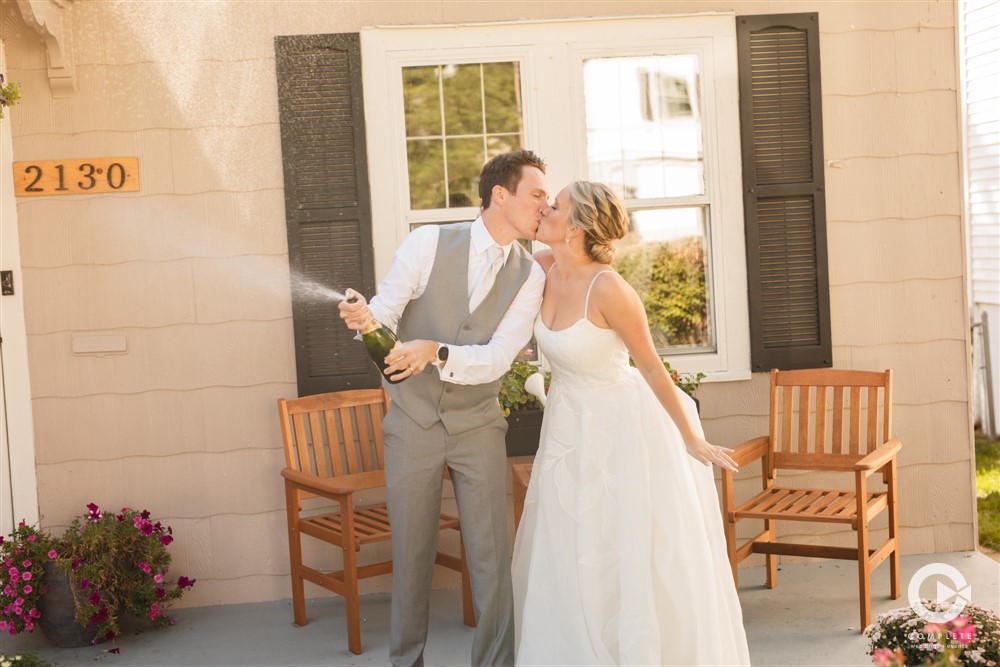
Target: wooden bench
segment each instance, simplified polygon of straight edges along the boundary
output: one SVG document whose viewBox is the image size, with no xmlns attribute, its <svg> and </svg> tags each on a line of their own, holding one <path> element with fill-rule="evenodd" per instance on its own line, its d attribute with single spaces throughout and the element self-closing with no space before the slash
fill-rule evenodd
<svg viewBox="0 0 1000 667">
<path fill-rule="evenodd" d="M 871 622 L 870 583 L 871 572 L 886 559 L 890 559 L 890 593 L 892 600 L 900 596 L 896 457 L 902 444 L 891 437 L 891 371 L 879 372 L 818 369 L 814 370 L 771 371 L 769 435 L 755 438 L 736 447 L 733 457 L 741 467 L 757 459 L 762 460 L 762 491 L 738 505 L 734 499 L 734 474 L 722 469 L 723 509 L 726 541 L 734 579 L 738 582 L 737 564 L 753 553 L 766 554 L 766 587 L 776 587 L 776 554 L 854 560 L 858 562 L 861 631 Z M 819 522 L 839 524 L 857 531 L 857 548 L 777 542 L 775 534 L 775 521 Z M 846 489 L 805 487 L 777 483 L 778 470 L 807 470 L 843 473 Z M 882 511 L 888 514 L 888 539 L 873 549 L 869 544 L 869 523 Z M 736 545 L 736 525 L 745 518 L 764 521 L 764 530 L 744 544 Z M 869 490 L 868 478 L 876 474 L 881 477 L 885 489 Z"/>
<path fill-rule="evenodd" d="M 285 488 L 294 621 L 296 625 L 306 625 L 304 581 L 308 580 L 344 597 L 346 601 L 349 651 L 361 654 L 359 598 L 359 579 L 391 573 L 392 560 L 364 565 L 358 565 L 357 554 L 363 545 L 391 540 L 391 529 L 385 501 L 364 507 L 355 507 L 355 494 L 363 490 L 384 488 L 382 419 L 389 406 L 389 397 L 382 389 L 333 392 L 289 400 L 278 399 L 278 409 L 287 467 L 281 471 Z M 340 571 L 326 572 L 303 565 L 301 535 L 307 535 L 341 548 L 343 566 Z M 435 563 L 462 573 L 463 591 L 463 619 L 466 625 L 475 626 L 465 553 L 462 547 L 459 557 L 438 551 Z M 302 516 L 302 500 L 320 496 L 337 503 L 338 511 Z M 441 513 L 438 529 L 461 531 L 458 517 Z"/>
</svg>

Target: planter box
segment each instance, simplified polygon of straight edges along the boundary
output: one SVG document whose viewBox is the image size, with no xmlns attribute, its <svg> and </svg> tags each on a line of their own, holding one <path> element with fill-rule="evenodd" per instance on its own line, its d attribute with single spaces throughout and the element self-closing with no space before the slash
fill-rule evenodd
<svg viewBox="0 0 1000 667">
<path fill-rule="evenodd" d="M 533 456 L 538 448 L 543 411 L 539 409 L 513 410 L 507 418 L 508 428 L 506 439 L 507 456 Z"/>
</svg>

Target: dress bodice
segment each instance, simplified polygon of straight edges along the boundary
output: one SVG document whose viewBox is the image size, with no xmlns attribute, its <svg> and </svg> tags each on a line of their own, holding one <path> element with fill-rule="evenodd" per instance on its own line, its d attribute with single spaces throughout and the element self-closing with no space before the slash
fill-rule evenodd
<svg viewBox="0 0 1000 667">
<path fill-rule="evenodd" d="M 599 387 L 620 382 L 629 373 L 629 358 L 626 346 L 616 332 L 596 326 L 585 316 L 566 329 L 554 331 L 545 326 L 539 314 L 535 324 L 535 335 L 540 349 L 549 363 L 553 374 L 553 381 L 570 386 Z"/>
<path fill-rule="evenodd" d="M 553 331 L 544 324 L 540 312 L 536 320 L 534 331 L 539 347 L 549 363 L 553 374 L 553 381 L 570 386 L 599 387 L 621 382 L 629 371 L 629 355 L 624 343 L 614 330 L 599 327 L 588 319 L 589 299 L 594 284 L 601 275 L 610 271 L 604 270 L 595 274 L 588 288 L 582 316 L 572 325 L 564 329 Z"/>
</svg>

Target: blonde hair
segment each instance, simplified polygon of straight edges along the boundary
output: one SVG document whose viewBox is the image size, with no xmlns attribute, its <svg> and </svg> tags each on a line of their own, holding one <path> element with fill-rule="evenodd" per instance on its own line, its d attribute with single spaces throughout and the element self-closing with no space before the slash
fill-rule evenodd
<svg viewBox="0 0 1000 667">
<path fill-rule="evenodd" d="M 610 264 L 614 256 L 614 248 L 613 241 L 624 237 L 628 230 L 629 224 L 628 214 L 623 204 L 614 192 L 604 184 L 584 181 L 575 181 L 569 185 L 569 193 L 572 206 L 569 215 L 569 223 L 584 230 L 584 248 L 593 260 L 603 264 Z"/>
</svg>

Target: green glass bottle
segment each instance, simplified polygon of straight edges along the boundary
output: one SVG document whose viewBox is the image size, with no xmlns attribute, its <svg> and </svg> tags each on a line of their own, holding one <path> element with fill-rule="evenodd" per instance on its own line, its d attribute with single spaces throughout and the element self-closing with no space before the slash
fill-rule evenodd
<svg viewBox="0 0 1000 667">
<path fill-rule="evenodd" d="M 399 342 L 398 338 L 394 332 L 384 325 L 372 318 L 367 327 L 360 332 L 368 354 L 384 378 L 389 382 L 394 384 L 403 381 L 405 377 L 397 379 L 385 375 L 383 371 L 390 365 L 385 362 L 386 357 Z M 348 303 L 356 302 L 356 297 L 348 298 Z"/>
</svg>

